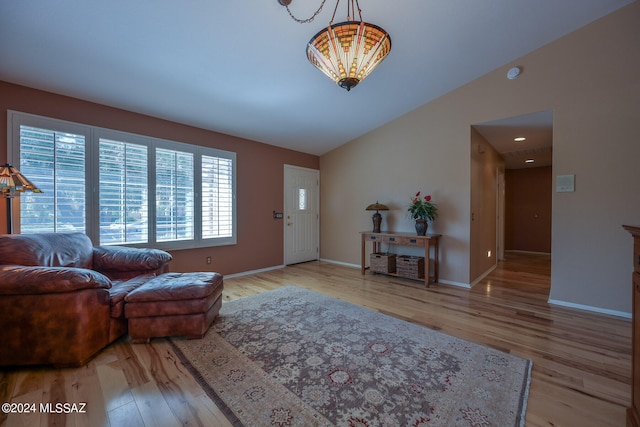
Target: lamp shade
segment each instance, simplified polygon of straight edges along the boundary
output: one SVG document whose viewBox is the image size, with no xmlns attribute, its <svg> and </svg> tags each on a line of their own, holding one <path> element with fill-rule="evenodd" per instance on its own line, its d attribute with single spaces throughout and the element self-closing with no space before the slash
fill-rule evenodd
<svg viewBox="0 0 640 427">
<path fill-rule="evenodd" d="M 347 21 L 331 25 L 317 33 L 309 42 L 307 46 L 307 57 L 311 63 L 340 86 L 348 91 L 370 74 L 389 53 L 391 49 L 391 40 L 389 34 L 379 26 L 361 21 Z"/>
<path fill-rule="evenodd" d="M 0 191 L 6 199 L 7 234 L 13 234 L 12 204 L 12 198 L 22 192 L 29 191 L 36 193 L 41 193 L 43 192 L 39 189 L 10 164 L 5 164 L 4 166 L 0 166 Z"/>
<path fill-rule="evenodd" d="M 376 210 L 376 211 L 381 210 L 389 210 L 389 208 L 385 205 L 378 202 L 369 205 L 366 209 L 367 211 L 371 211 Z"/>
<path fill-rule="evenodd" d="M 41 193 L 43 192 L 39 189 L 10 164 L 6 164 L 0 167 L 0 190 L 5 197 L 12 197 L 16 193 L 31 191 L 35 193 Z"/>
</svg>

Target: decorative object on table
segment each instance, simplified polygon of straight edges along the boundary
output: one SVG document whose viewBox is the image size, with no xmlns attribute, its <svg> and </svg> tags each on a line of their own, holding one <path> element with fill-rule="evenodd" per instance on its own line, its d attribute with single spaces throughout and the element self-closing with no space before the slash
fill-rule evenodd
<svg viewBox="0 0 640 427">
<path fill-rule="evenodd" d="M 524 426 L 532 365 L 529 360 L 452 336 L 295 286 L 286 287 L 223 303 L 219 317 L 202 340 L 169 339 L 169 343 L 179 359 L 234 426 L 376 426 L 387 425 L 410 426 Z"/>
<path fill-rule="evenodd" d="M 425 235 L 428 227 L 428 221 L 433 221 L 438 215 L 436 204 L 431 201 L 432 199 L 431 195 L 427 195 L 421 198 L 421 192 L 419 191 L 411 200 L 408 210 L 412 219 L 416 220 L 415 225 L 416 231 L 418 235 Z"/>
<path fill-rule="evenodd" d="M 384 60 L 391 50 L 391 40 L 389 34 L 381 27 L 363 21 L 360 7 L 357 0 L 347 0 L 347 21 L 333 24 L 340 0 L 337 0 L 331 20 L 328 25 L 311 38 L 306 49 L 308 61 L 343 88 L 349 91 L 366 77 Z M 291 0 L 277 0 L 280 4 L 286 7 L 290 16 L 298 23 L 310 23 L 322 9 L 327 0 L 322 0 L 320 6 L 310 18 L 302 19 L 295 17 L 289 7 Z M 357 12 L 359 16 L 359 21 L 352 20 Z"/>
<path fill-rule="evenodd" d="M 387 206 L 376 201 L 376 203 L 367 206 L 366 210 L 371 211 L 376 210 L 372 217 L 373 225 L 373 233 L 381 233 L 381 227 L 382 215 L 377 211 L 384 210 L 390 210 Z"/>
<path fill-rule="evenodd" d="M 6 199 L 7 214 L 7 234 L 13 234 L 12 207 L 12 198 L 18 196 L 21 192 L 30 191 L 36 193 L 43 193 L 19 171 L 9 163 L 8 163 L 0 167 L 0 190 Z"/>
</svg>

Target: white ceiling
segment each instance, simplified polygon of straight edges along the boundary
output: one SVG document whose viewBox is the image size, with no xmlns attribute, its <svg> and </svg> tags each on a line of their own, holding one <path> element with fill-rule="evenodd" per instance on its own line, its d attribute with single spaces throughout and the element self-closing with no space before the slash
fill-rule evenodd
<svg viewBox="0 0 640 427">
<path fill-rule="evenodd" d="M 501 154 L 505 161 L 505 169 L 519 169 L 552 165 L 553 127 L 553 112 L 550 110 L 506 118 L 474 125 L 475 129 Z M 525 141 L 514 141 L 519 137 L 525 137 Z M 527 160 L 533 160 L 533 163 L 526 163 Z"/>
<path fill-rule="evenodd" d="M 392 39 L 391 55 L 365 80 L 350 92 L 341 89 L 306 61 L 305 49 L 310 38 L 330 21 L 336 2 L 329 0 L 313 23 L 296 24 L 277 0 L 0 0 L 0 80 L 11 82 L 287 148 L 321 155 L 493 70 L 513 65 L 512 61 L 633 1 L 629 0 L 403 0 L 399 1 L 359 0 L 363 19 L 387 29 Z M 322 0 L 293 0 L 289 8 L 296 16 L 309 17 Z M 346 0 L 341 2 L 335 22 L 346 19 Z"/>
</svg>

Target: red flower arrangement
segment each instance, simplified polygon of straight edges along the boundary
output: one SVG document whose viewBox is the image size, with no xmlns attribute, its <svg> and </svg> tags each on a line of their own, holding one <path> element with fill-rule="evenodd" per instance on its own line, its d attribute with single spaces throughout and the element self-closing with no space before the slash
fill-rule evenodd
<svg viewBox="0 0 640 427">
<path fill-rule="evenodd" d="M 421 198 L 420 196 L 421 192 L 419 190 L 411 200 L 408 210 L 412 219 L 434 220 L 438 216 L 437 207 L 435 203 L 431 202 L 432 198 L 431 195 L 427 195 Z"/>
</svg>

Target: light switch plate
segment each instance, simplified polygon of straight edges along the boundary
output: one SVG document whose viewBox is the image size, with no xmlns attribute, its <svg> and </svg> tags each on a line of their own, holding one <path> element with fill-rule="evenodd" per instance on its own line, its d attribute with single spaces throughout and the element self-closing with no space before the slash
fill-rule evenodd
<svg viewBox="0 0 640 427">
<path fill-rule="evenodd" d="M 556 192 L 575 192 L 575 175 L 558 175 L 556 178 Z"/>
</svg>

